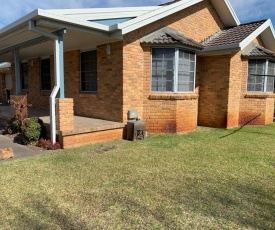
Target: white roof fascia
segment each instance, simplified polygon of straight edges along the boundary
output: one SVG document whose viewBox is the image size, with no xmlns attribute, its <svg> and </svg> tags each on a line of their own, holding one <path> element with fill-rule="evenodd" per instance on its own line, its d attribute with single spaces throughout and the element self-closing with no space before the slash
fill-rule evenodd
<svg viewBox="0 0 275 230">
<path fill-rule="evenodd" d="M 162 7 L 160 6 L 151 6 L 149 7 L 134 7 L 114 8 L 103 8 L 83 9 L 75 9 L 55 10 L 47 10 L 47 12 L 57 14 L 59 14 L 70 17 L 74 17 L 78 18 L 79 17 L 84 18 L 90 20 L 110 19 L 114 18 L 133 17 L 137 17 L 144 14 Z"/>
<path fill-rule="evenodd" d="M 180 1 L 170 5 L 166 6 L 162 6 L 162 7 L 158 9 L 143 15 L 131 20 L 122 23 L 118 23 L 116 27 L 116 28 L 113 27 L 113 29 L 121 29 L 122 30 L 122 34 L 125 34 L 130 32 L 141 27 L 149 24 L 155 21 L 170 15 L 186 8 L 195 4 L 204 1 L 202 0 L 189 0 L 185 1 Z"/>
<path fill-rule="evenodd" d="M 39 12 L 39 16 L 46 17 L 50 19 L 59 21 L 71 24 L 75 24 L 74 25 L 87 27 L 92 29 L 104 31 L 109 32 L 109 26 L 104 25 L 97 23 L 87 21 L 73 18 L 67 17 L 63 15 L 59 15 L 51 13 L 46 12 L 48 11 L 41 10 L 41 12 Z"/>
<path fill-rule="evenodd" d="M 242 49 L 243 49 L 248 45 L 263 32 L 269 27 L 270 28 L 273 35 L 273 39 L 275 39 L 274 27 L 273 29 L 273 27 L 270 19 L 269 19 L 264 23 L 257 29 L 252 33 L 245 39 L 240 43 L 241 50 Z"/>
<path fill-rule="evenodd" d="M 229 0 L 224 0 L 228 8 L 236 23 L 236 25 L 240 25 L 241 24 L 232 6 Z"/>
<path fill-rule="evenodd" d="M 31 19 L 39 15 L 39 13 L 40 9 L 37 9 L 35 10 L 21 18 L 8 25 L 1 29 L 0 30 L 0 36 L 5 33 L 16 27 L 21 25 L 22 23 L 27 22 Z"/>
<path fill-rule="evenodd" d="M 211 0 L 211 2 L 215 8 L 221 19 L 225 25 L 227 27 L 240 25 L 240 22 L 229 0 Z"/>
</svg>

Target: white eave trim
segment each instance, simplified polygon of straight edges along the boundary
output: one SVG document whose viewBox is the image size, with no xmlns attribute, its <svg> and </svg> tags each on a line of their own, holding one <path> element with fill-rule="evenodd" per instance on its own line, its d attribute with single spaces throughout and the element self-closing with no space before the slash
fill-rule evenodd
<svg viewBox="0 0 275 230">
<path fill-rule="evenodd" d="M 275 43 L 275 34 L 274 29 L 272 23 L 270 19 L 269 19 L 264 23 L 257 29 L 252 33 L 245 39 L 240 43 L 241 50 L 245 48 L 248 45 L 264 31 L 269 27 L 271 30 L 273 37 Z"/>
<path fill-rule="evenodd" d="M 224 0 L 232 16 L 236 23 L 236 25 L 240 25 L 241 24 L 232 6 L 230 2 L 228 1 L 230 0 Z"/>
<path fill-rule="evenodd" d="M 97 23 L 87 21 L 74 18 L 67 17 L 62 15 L 52 14 L 54 13 L 48 13 L 47 11 L 41 10 L 40 9 L 39 16 L 40 16 L 55 20 L 71 24 L 82 26 L 95 29 L 98 30 L 109 32 L 109 26 L 104 25 Z"/>
<path fill-rule="evenodd" d="M 176 3 L 166 6 L 162 6 L 162 7 L 158 9 L 133 19 L 126 22 L 120 23 L 115 26 L 112 27 L 113 30 L 120 30 L 121 28 L 121 34 L 126 34 L 141 27 L 151 23 L 155 21 L 168 16 L 179 11 L 203 1 L 204 0 L 189 0 L 185 1 L 180 1 Z"/>
<path fill-rule="evenodd" d="M 0 30 L 0 36 L 5 33 L 16 27 L 21 25 L 22 23 L 27 22 L 31 19 L 39 15 L 39 13 L 40 9 L 37 9 L 35 10 L 21 18 L 6 26 L 1 29 Z"/>
<path fill-rule="evenodd" d="M 87 21 L 68 17 L 61 15 L 57 15 L 52 13 L 48 13 L 47 11 L 39 9 L 38 9 L 34 11 L 21 18 L 10 24 L 0 30 L 0 38 L 5 35 L 8 34 L 12 33 L 14 31 L 26 26 L 29 20 L 35 20 L 35 18 L 45 18 L 65 23 L 71 24 L 76 26 L 80 26 L 100 31 L 108 32 L 110 31 L 110 27 L 105 25 L 100 25 L 102 24 Z"/>
<path fill-rule="evenodd" d="M 158 9 L 162 7 L 160 6 L 150 6 L 148 7 L 133 7 L 111 8 L 102 8 L 80 9 L 75 9 L 53 10 L 46 10 L 47 12 L 60 15 L 66 16 L 72 18 L 81 18 L 87 20 L 97 20 L 112 19 L 116 18 L 133 17 L 137 17 L 147 13 Z"/>
</svg>

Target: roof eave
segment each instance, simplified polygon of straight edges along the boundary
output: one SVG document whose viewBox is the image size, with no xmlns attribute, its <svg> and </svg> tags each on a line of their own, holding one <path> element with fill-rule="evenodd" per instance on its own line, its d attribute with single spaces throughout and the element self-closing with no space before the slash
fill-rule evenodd
<svg viewBox="0 0 275 230">
<path fill-rule="evenodd" d="M 240 22 L 231 4 L 228 0 L 222 0 L 224 1 L 218 0 L 211 0 L 211 2 L 215 8 L 219 15 L 226 27 L 235 26 L 240 25 Z"/>
<path fill-rule="evenodd" d="M 240 44 L 238 43 L 234 43 L 236 44 L 232 44 L 220 46 L 210 47 L 206 47 L 201 51 L 199 53 L 200 56 L 216 55 L 226 54 L 230 53 L 234 51 L 240 51 Z"/>
</svg>

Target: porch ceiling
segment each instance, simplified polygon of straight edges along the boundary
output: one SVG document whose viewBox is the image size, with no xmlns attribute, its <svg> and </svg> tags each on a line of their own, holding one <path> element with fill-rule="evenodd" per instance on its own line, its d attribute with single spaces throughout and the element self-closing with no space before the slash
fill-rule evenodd
<svg viewBox="0 0 275 230">
<path fill-rule="evenodd" d="M 77 49 L 83 51 L 88 50 L 95 49 L 97 45 L 104 44 L 111 42 L 118 41 L 119 39 L 113 37 L 109 37 L 101 35 L 97 35 L 81 31 L 77 31 L 75 30 L 69 29 L 65 35 L 64 33 L 64 51 L 75 50 Z M 54 44 L 52 40 L 45 40 L 47 41 L 39 42 L 35 43 L 21 47 L 19 53 L 20 60 L 26 60 L 35 57 L 42 57 L 49 56 L 53 54 L 53 50 Z M 24 31 L 24 32 L 16 35 L 9 40 L 0 42 L 0 51 L 8 48 L 6 47 L 11 47 L 20 43 L 32 40 L 33 39 L 41 37 L 37 34 L 33 32 L 29 31 Z M 11 52 L 0 53 L 0 62 L 13 62 L 12 50 L 11 48 Z"/>
<path fill-rule="evenodd" d="M 62 29 L 66 29 L 67 33 L 64 36 L 64 51 L 77 49 L 82 50 L 87 50 L 96 48 L 97 45 L 121 40 L 121 37 L 110 37 L 107 26 L 82 20 L 82 21 L 75 19 L 65 18 L 50 14 L 49 14 L 39 9 L 37 12 L 33 12 L 21 19 L 0 30 L 0 62 L 8 61 L 9 62 L 14 61 L 11 54 L 15 48 L 19 48 L 20 60 L 28 59 L 34 57 L 41 57 L 53 54 L 53 43 L 48 38 L 44 37 L 39 34 L 29 30 L 29 20 L 35 21 L 36 27 L 47 32 L 53 32 Z"/>
</svg>

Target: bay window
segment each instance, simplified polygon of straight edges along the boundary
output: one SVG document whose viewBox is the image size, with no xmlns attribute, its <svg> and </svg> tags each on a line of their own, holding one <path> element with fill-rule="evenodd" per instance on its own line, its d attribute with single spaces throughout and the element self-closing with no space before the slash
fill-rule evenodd
<svg viewBox="0 0 275 230">
<path fill-rule="evenodd" d="M 248 70 L 247 89 L 248 92 L 272 92 L 274 91 L 274 87 L 275 67 L 275 62 L 269 60 L 261 59 L 250 59 L 249 62 Z"/>
<path fill-rule="evenodd" d="M 185 50 L 177 48 L 152 48 L 152 62 L 151 85 L 151 92 L 172 92 L 176 93 L 181 92 L 194 92 L 195 86 L 195 63 L 196 57 L 195 52 Z"/>
</svg>

